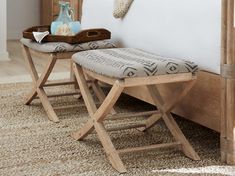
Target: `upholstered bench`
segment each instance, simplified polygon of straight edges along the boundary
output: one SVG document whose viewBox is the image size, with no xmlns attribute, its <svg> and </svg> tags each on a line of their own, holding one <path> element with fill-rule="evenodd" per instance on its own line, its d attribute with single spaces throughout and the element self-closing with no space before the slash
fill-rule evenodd
<svg viewBox="0 0 235 176">
<path fill-rule="evenodd" d="M 71 53 L 78 52 L 88 50 L 100 49 L 109 48 L 114 48 L 115 46 L 113 43 L 108 40 L 104 40 L 88 42 L 79 44 L 72 44 L 61 42 L 54 42 L 38 43 L 34 41 L 27 39 L 23 38 L 22 40 L 21 38 L 21 43 L 31 49 L 39 52 L 46 53 L 58 53 L 73 52 Z"/>
<path fill-rule="evenodd" d="M 120 158 L 119 154 L 168 147 L 176 147 L 182 150 L 185 155 L 194 160 L 199 160 L 199 157 L 185 137 L 172 116 L 170 112 L 176 105 L 187 93 L 195 83 L 198 66 L 190 61 L 163 57 L 142 50 L 129 48 L 117 48 L 113 49 L 104 49 L 80 52 L 73 55 L 72 57 L 74 62 L 73 67 L 80 89 L 82 95 L 91 118 L 80 130 L 72 134 L 72 137 L 77 140 L 82 140 L 94 130 L 96 131 L 110 162 L 115 169 L 121 173 L 127 172 Z M 151 116 L 143 123 L 119 128 L 122 130 L 130 128 L 137 128 L 142 131 L 146 131 L 155 125 L 161 117 L 163 120 L 175 139 L 174 143 L 159 144 L 142 147 L 131 148 L 127 149 L 116 150 L 107 132 L 111 129 L 106 130 L 103 121 L 107 118 L 111 117 L 110 112 L 114 105 L 125 88 L 134 88 L 138 86 L 146 86 L 148 91 L 152 98 L 156 106 L 156 110 L 134 114 L 115 114 L 114 116 L 124 119 L 129 117 L 133 117 L 147 115 Z M 94 100 L 89 90 L 86 80 L 87 76 L 102 82 L 112 85 L 112 87 L 110 91 L 99 108 L 96 107 Z M 174 91 L 169 99 L 163 99 L 161 96 L 157 86 L 163 84 L 178 83 L 182 84 L 182 88 Z"/>
<path fill-rule="evenodd" d="M 45 110 L 48 116 L 48 118 L 54 122 L 59 122 L 59 119 L 56 114 L 48 98 L 53 97 L 65 96 L 78 94 L 79 92 L 75 92 L 63 94 L 53 95 L 47 95 L 44 89 L 46 87 L 66 85 L 72 84 L 76 84 L 76 81 L 72 80 L 64 80 L 52 81 L 48 82 L 48 78 L 50 75 L 58 59 L 71 59 L 71 57 L 74 53 L 86 50 L 100 49 L 105 48 L 111 48 L 116 47 L 110 41 L 106 40 L 89 42 L 85 43 L 77 44 L 71 44 L 60 42 L 37 43 L 37 42 L 27 39 L 22 38 L 21 41 L 27 64 L 33 81 L 33 89 L 27 98 L 25 104 L 28 105 L 36 98 L 40 99 Z M 35 67 L 32 57 L 32 55 L 38 56 L 44 60 L 42 61 L 48 62 L 44 71 L 39 75 Z"/>
</svg>

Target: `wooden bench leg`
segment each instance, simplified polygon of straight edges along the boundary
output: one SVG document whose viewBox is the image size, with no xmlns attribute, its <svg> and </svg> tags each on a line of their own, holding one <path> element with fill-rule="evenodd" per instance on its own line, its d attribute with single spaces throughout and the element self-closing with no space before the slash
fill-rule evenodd
<svg viewBox="0 0 235 176">
<path fill-rule="evenodd" d="M 36 88 L 32 88 L 35 89 L 32 91 L 31 92 L 27 97 L 24 103 L 26 105 L 30 105 L 35 98 L 36 98 L 38 94 L 37 91 L 34 91 Z"/>
<path fill-rule="evenodd" d="M 162 113 L 162 117 L 166 125 L 176 140 L 182 144 L 182 149 L 185 155 L 194 160 L 200 160 L 200 158 L 188 141 L 178 126 L 171 114 L 169 110 L 170 109 L 163 109 L 168 105 L 164 106 L 164 102 L 156 86 L 151 85 L 147 87 L 153 99 L 156 106 Z M 185 93 L 183 93 L 177 97 L 174 97 L 174 103 L 180 102 L 179 101 L 179 99 L 183 97 L 181 96 L 186 93 L 183 91 Z M 176 104 L 173 104 L 169 107 L 174 107 L 172 106 Z M 188 85 L 190 87 L 192 83 Z"/>
<path fill-rule="evenodd" d="M 103 124 L 98 122 L 98 124 L 96 121 L 95 125 L 95 129 L 101 142 L 103 147 L 110 162 L 113 167 L 114 168 L 120 173 L 126 173 L 127 171 L 119 155 L 117 150 L 115 148 L 111 140 L 109 135 L 106 130 Z"/>
<path fill-rule="evenodd" d="M 79 87 L 74 73 L 73 68 L 73 62 L 74 61 L 70 60 L 70 80 L 75 82 L 74 87 L 75 89 L 79 89 Z"/>
<path fill-rule="evenodd" d="M 145 132 L 150 129 L 162 118 L 162 114 L 154 114 L 148 118 L 145 122 L 145 127 L 138 128 L 139 131 Z"/>
<path fill-rule="evenodd" d="M 80 130 L 72 134 L 72 137 L 76 139 L 77 140 L 81 140 L 83 139 L 95 129 L 102 144 L 109 160 L 111 164 L 117 171 L 121 173 L 125 173 L 126 172 L 126 168 L 125 168 L 123 163 L 120 158 L 120 157 L 111 140 L 103 124 L 102 123 L 106 117 L 113 107 L 117 100 L 120 96 L 124 88 L 120 86 L 118 81 L 115 83 L 107 96 L 104 100 L 98 110 L 96 106 L 88 87 L 87 84 L 83 71 L 81 67 L 75 64 L 74 64 L 73 68 L 84 100 L 91 118 Z"/>
<path fill-rule="evenodd" d="M 102 103 L 104 100 L 106 96 L 102 89 L 99 85 L 97 80 L 96 79 L 93 83 L 92 81 L 92 88 L 100 102 Z M 112 108 L 110 113 L 113 115 L 116 114 L 116 110 L 115 112 L 114 108 Z"/>
<path fill-rule="evenodd" d="M 33 62 L 33 60 L 28 47 L 27 47 L 23 45 L 22 46 L 23 52 L 25 60 L 33 82 L 35 88 L 36 86 L 36 84 L 39 78 L 37 71 Z M 37 95 L 37 93 L 38 92 L 34 91 L 30 93 L 27 98 L 25 102 L 26 105 L 29 105 L 34 99 Z"/>
<path fill-rule="evenodd" d="M 37 92 L 39 97 L 41 101 L 45 111 L 46 111 L 47 114 L 49 119 L 54 122 L 57 123 L 55 122 L 59 122 L 59 120 L 50 102 L 49 101 L 49 100 L 43 88 L 37 88 Z"/>
<path fill-rule="evenodd" d="M 47 81 L 54 67 L 57 60 L 56 56 L 53 55 L 53 53 L 49 59 L 49 62 L 40 77 L 39 77 L 32 59 L 32 57 L 28 47 L 24 46 L 23 47 L 23 52 L 25 56 L 25 59 L 29 69 L 31 77 L 33 81 L 33 87 L 34 87 L 31 92 L 28 96 L 25 102 L 26 105 L 30 105 L 30 104 L 36 97 L 38 95 L 47 114 L 49 119 L 54 122 L 59 122 L 59 120 L 51 105 L 45 92 L 43 88 L 43 87 Z"/>
<path fill-rule="evenodd" d="M 57 59 L 56 58 L 52 56 L 53 57 L 49 59 L 49 62 L 47 66 L 46 67 L 46 68 L 41 75 L 37 80 L 38 81 L 34 82 L 34 87 L 30 94 L 29 95 L 28 100 L 34 99 L 33 98 L 33 97 L 36 93 L 37 95 L 37 88 L 39 88 L 43 87 L 48 79 L 48 76 L 49 78 L 51 71 L 52 73 L 52 70 L 54 67 Z M 29 105 L 32 102 L 28 102 Z"/>
<path fill-rule="evenodd" d="M 166 101 L 162 107 L 162 110 L 164 110 L 164 112 L 171 112 L 172 109 L 184 98 L 193 86 L 195 84 L 195 80 L 192 80 L 192 81 L 184 83 L 184 85 L 183 85 L 171 95 L 169 97 Z M 144 131 L 146 131 L 151 128 L 161 119 L 161 115 L 155 114 L 153 114 L 150 118 L 146 120 L 146 127 L 144 128 L 139 129 L 139 130 Z M 159 98 L 160 97 L 160 93 L 158 93 Z M 156 88 L 157 90 L 157 87 Z M 163 103 L 163 100 L 162 101 Z"/>
</svg>

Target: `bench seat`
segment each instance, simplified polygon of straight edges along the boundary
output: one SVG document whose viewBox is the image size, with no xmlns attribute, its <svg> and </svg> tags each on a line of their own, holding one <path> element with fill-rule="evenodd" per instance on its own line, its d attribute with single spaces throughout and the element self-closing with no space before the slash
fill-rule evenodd
<svg viewBox="0 0 235 176">
<path fill-rule="evenodd" d="M 153 76 L 170 74 L 185 73 L 190 73 L 188 72 L 194 73 L 198 71 L 198 66 L 194 63 L 186 60 L 169 58 L 150 53 L 139 49 L 129 48 L 114 48 L 112 49 L 101 49 L 89 51 L 85 51 L 77 53 L 73 55 L 73 61 L 81 66 L 86 69 L 97 73 L 105 76 L 117 78 L 138 77 Z"/>
<path fill-rule="evenodd" d="M 29 39 L 22 38 L 21 41 L 21 43 L 29 48 L 39 52 L 46 53 L 59 53 L 72 52 L 76 52 L 88 50 L 99 49 L 110 48 L 114 48 L 115 46 L 113 43 L 108 40 L 104 40 L 88 42 L 79 44 L 72 44 L 61 42 L 54 42 L 38 43 Z"/>
</svg>

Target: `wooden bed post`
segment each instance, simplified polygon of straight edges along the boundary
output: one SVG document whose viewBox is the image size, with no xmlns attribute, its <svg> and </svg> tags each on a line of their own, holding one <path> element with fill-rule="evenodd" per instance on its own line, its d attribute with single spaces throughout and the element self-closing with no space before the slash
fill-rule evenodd
<svg viewBox="0 0 235 176">
<path fill-rule="evenodd" d="M 235 41 L 234 15 L 234 0 L 222 0 L 222 43 L 221 56 L 222 54 L 221 63 L 221 82 L 222 80 L 221 103 L 221 157 L 222 161 L 228 164 L 235 164 L 235 47 L 234 49 Z"/>
<path fill-rule="evenodd" d="M 78 2 L 79 6 L 79 20 L 81 23 L 82 16 L 82 12 L 83 0 L 79 0 L 79 4 Z"/>
</svg>

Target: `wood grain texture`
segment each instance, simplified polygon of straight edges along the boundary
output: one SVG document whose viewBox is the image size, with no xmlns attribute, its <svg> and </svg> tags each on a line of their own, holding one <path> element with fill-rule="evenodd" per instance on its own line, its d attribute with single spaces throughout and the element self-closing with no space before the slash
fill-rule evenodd
<svg viewBox="0 0 235 176">
<path fill-rule="evenodd" d="M 220 76 L 209 72 L 200 71 L 197 76 L 197 80 L 195 84 L 188 94 L 183 99 L 173 110 L 174 113 L 195 122 L 214 130 L 220 132 L 220 106 L 221 100 L 220 95 L 221 83 Z M 135 97 L 151 104 L 154 104 L 152 99 L 145 86 L 139 86 L 134 89 L 130 88 L 126 88 L 123 92 L 127 94 Z M 174 84 L 170 85 L 160 85 L 159 90 L 164 98 L 165 100 L 173 92 L 178 88 L 179 84 Z"/>
<path fill-rule="evenodd" d="M 53 69 L 54 69 L 56 62 L 60 59 L 64 59 L 71 60 L 71 54 L 72 53 L 59 53 L 61 54 L 53 53 L 41 53 L 36 51 L 30 50 L 27 46 L 23 45 L 22 47 L 25 56 L 25 60 L 28 66 L 29 71 L 33 81 L 32 83 L 32 87 L 33 87 L 29 95 L 30 96 L 27 96 L 25 104 L 30 105 L 32 101 L 36 98 L 39 98 L 47 114 L 49 119 L 54 122 L 59 122 L 59 119 L 56 114 L 49 100 L 49 97 L 54 97 L 69 96 L 77 94 L 81 93 L 80 92 L 80 91 L 69 93 L 64 94 L 60 94 L 48 95 L 44 89 L 44 87 L 53 86 L 59 86 L 71 84 L 76 84 L 77 82 L 73 80 L 68 82 L 67 80 L 62 80 L 50 82 L 48 82 L 48 79 L 51 74 Z M 39 76 L 32 58 L 32 54 L 36 54 L 37 55 L 41 58 L 45 57 L 48 59 L 44 59 L 44 62 L 47 61 L 47 65 L 45 66 L 44 70 L 40 76 Z M 70 57 L 68 57 L 68 54 L 69 54 Z"/>
<path fill-rule="evenodd" d="M 222 77 L 221 80 L 221 130 L 220 137 L 221 155 L 221 159 L 224 163 L 225 162 L 227 157 L 226 154 L 226 146 L 227 148 L 226 139 L 226 111 L 224 105 L 225 107 L 226 101 L 226 88 L 227 80 Z M 222 17 L 221 32 L 222 30 L 221 37 L 221 65 L 222 65 L 227 63 L 226 58 L 227 60 L 227 18 L 228 16 L 227 11 L 228 1 L 226 0 L 222 0 Z"/>
<path fill-rule="evenodd" d="M 118 153 L 121 154 L 129 153 L 134 152 L 139 152 L 149 150 L 153 150 L 163 148 L 170 148 L 178 146 L 179 146 L 180 148 L 181 144 L 180 142 L 172 142 L 174 143 L 158 144 L 148 146 L 140 147 L 130 148 L 118 150 Z"/>
<path fill-rule="evenodd" d="M 162 118 L 164 121 L 167 127 L 177 142 L 180 142 L 182 145 L 182 150 L 185 155 L 194 160 L 200 160 L 200 158 L 191 145 L 186 138 L 177 124 L 174 119 L 172 115 L 168 110 L 168 109 L 163 108 L 166 106 L 167 107 L 166 103 L 168 103 L 169 102 L 164 102 L 164 100 L 161 95 L 157 87 L 153 85 L 149 85 L 151 86 L 147 86 L 147 88 L 154 102 L 154 104 L 162 113 Z M 178 94 L 178 96 L 173 97 L 178 100 L 183 99 L 181 98 L 187 94 L 185 93 L 181 94 Z M 188 82 L 188 86 L 191 88 L 191 82 Z M 177 103 L 178 105 L 179 101 L 174 101 L 174 98 L 173 100 L 176 105 Z M 187 87 L 185 87 L 185 90 L 188 92 L 190 89 L 187 89 Z"/>
<path fill-rule="evenodd" d="M 224 74 L 222 77 L 222 83 L 221 96 L 222 100 L 221 107 L 222 111 L 221 112 L 221 155 L 222 161 L 226 163 L 235 165 L 235 77 L 228 77 Z M 223 0 L 222 3 L 222 41 L 222 47 L 221 51 L 222 53 L 222 57 L 221 62 L 222 66 L 226 65 L 232 68 L 235 64 L 235 39 L 234 16 L 234 0 Z M 224 69 L 223 72 L 227 72 Z M 226 67 L 222 67 L 223 69 Z"/>
<path fill-rule="evenodd" d="M 180 102 L 180 101 L 192 87 L 197 77 L 191 73 L 185 74 L 173 74 L 157 76 L 125 78 L 124 79 L 112 78 L 83 69 L 80 65 L 73 63 L 73 69 L 89 114 L 91 118 L 79 130 L 72 134 L 72 137 L 77 140 L 82 140 L 95 130 L 110 162 L 111 165 L 120 173 L 125 173 L 127 171 L 119 155 L 121 153 L 125 153 L 137 151 L 151 150 L 157 148 L 177 146 L 181 145 L 181 149 L 185 155 L 194 160 L 200 160 L 200 158 L 189 143 L 173 118 L 170 112 L 174 105 Z M 134 87 L 143 85 L 146 87 L 152 101 L 158 110 L 154 114 L 158 116 L 151 116 L 150 119 L 143 123 L 137 124 L 126 125 L 123 127 L 114 128 L 108 130 L 124 130 L 132 128 L 138 128 L 143 131 L 147 128 L 151 128 L 159 119 L 159 117 L 162 117 L 167 127 L 175 139 L 177 143 L 154 145 L 141 147 L 137 147 L 119 150 L 116 150 L 104 125 L 104 119 L 112 119 L 112 115 L 110 113 L 113 107 L 119 98 L 124 89 L 130 87 L 136 91 Z M 101 106 L 98 109 L 95 105 L 94 100 L 90 92 L 86 81 L 85 74 L 87 74 L 91 80 L 104 82 L 113 86 L 106 97 L 101 90 L 96 93 L 102 102 Z M 181 82 L 182 88 L 173 93 L 174 97 L 168 102 L 163 100 L 155 85 L 170 83 L 174 82 Z M 140 112 L 136 115 L 145 115 L 147 114 L 152 115 L 153 112 Z M 120 114 L 115 114 L 113 118 L 117 117 Z M 100 87 L 97 83 L 96 86 Z"/>
</svg>

